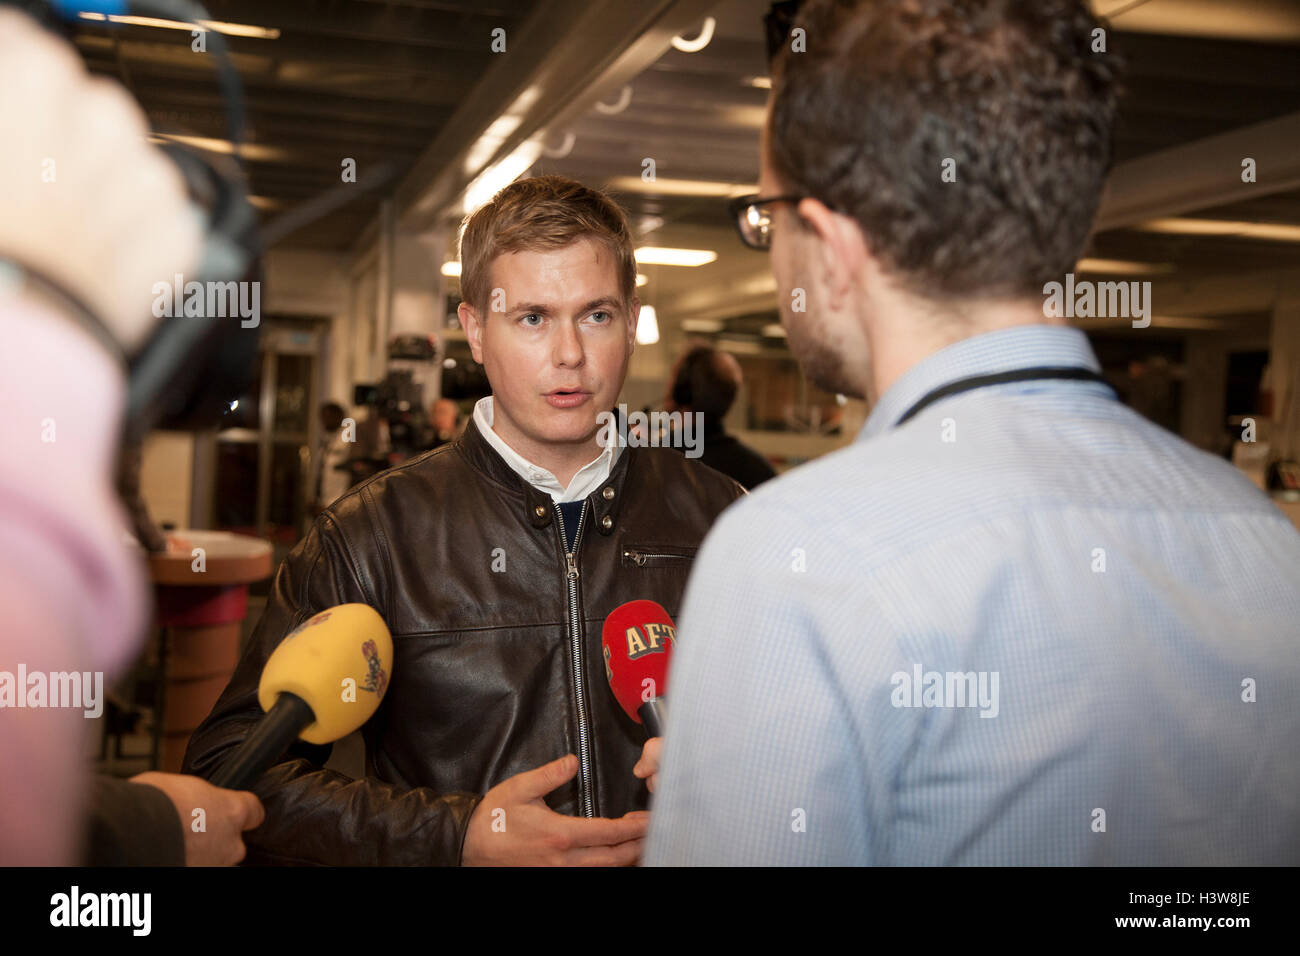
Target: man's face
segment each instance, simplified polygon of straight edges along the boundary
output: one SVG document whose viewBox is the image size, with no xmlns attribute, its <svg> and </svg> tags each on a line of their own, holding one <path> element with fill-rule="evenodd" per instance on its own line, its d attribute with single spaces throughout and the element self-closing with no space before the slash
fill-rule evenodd
<svg viewBox="0 0 1300 956">
<path fill-rule="evenodd" d="M 613 253 L 599 240 L 580 239 L 562 248 L 506 253 L 497 257 L 488 269 L 491 289 L 485 314 L 462 303 L 460 314 L 474 358 L 483 364 L 494 394 L 494 430 L 521 455 L 536 462 L 551 457 L 546 447 L 559 443 L 579 445 L 593 441 L 598 427 L 596 415 L 613 407 L 621 389 L 634 343 L 638 300 L 624 306 Z"/>
<path fill-rule="evenodd" d="M 771 262 L 779 297 L 781 322 L 787 333 L 787 343 L 808 379 L 824 390 L 863 399 L 868 386 L 849 372 L 850 368 L 869 370 L 864 338 L 848 310 L 835 310 L 827 306 L 832 299 L 827 282 L 826 256 L 830 253 L 814 230 L 802 228 L 794 203 L 779 203 L 769 207 L 772 220 Z M 791 191 L 777 179 L 769 157 L 769 124 L 765 123 L 761 141 L 759 191 L 762 196 L 788 195 Z M 803 290 L 800 298 L 804 311 L 795 311 L 795 289 Z"/>
</svg>

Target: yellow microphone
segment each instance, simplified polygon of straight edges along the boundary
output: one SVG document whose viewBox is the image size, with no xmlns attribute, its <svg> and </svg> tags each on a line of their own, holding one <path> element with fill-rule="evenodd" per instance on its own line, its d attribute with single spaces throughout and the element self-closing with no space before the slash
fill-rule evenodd
<svg viewBox="0 0 1300 956">
<path fill-rule="evenodd" d="M 230 789 L 245 789 L 280 758 L 296 737 L 314 744 L 332 743 L 360 728 L 376 711 L 391 680 L 393 656 L 392 636 L 380 615 L 370 606 L 354 602 L 323 610 L 288 634 L 268 659 L 259 684 L 258 699 L 265 713 L 252 732 L 209 780 L 213 785 Z"/>
</svg>

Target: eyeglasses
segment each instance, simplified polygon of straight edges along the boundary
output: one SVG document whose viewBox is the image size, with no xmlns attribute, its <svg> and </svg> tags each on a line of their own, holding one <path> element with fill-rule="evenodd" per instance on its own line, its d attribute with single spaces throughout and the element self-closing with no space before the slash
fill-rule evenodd
<svg viewBox="0 0 1300 956">
<path fill-rule="evenodd" d="M 756 194 L 737 198 L 730 203 L 728 207 L 742 241 L 748 247 L 762 251 L 770 250 L 772 222 L 770 211 L 766 208 L 772 204 L 782 202 L 796 203 L 807 197 L 796 195 L 765 197 Z"/>
</svg>

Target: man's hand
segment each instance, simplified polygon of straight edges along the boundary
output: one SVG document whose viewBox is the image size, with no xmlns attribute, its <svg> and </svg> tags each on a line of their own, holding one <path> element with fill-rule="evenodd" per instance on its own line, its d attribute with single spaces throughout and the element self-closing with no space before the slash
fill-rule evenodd
<svg viewBox="0 0 1300 956">
<path fill-rule="evenodd" d="M 655 790 L 657 785 L 657 772 L 659 768 L 663 737 L 651 737 L 646 742 L 641 757 L 633 768 L 633 774 L 639 778 L 647 778 L 647 788 L 652 794 Z"/>
<path fill-rule="evenodd" d="M 59 281 L 98 314 L 128 353 L 138 347 L 158 320 L 152 315 L 153 284 L 189 270 L 198 260 L 202 234 L 200 217 L 190 204 L 177 166 L 146 140 L 145 114 L 118 82 L 89 75 L 75 50 L 22 13 L 0 6 L 0 127 L 5 133 L 0 162 L 0 257 L 8 256 Z"/>
<path fill-rule="evenodd" d="M 555 865 L 630 866 L 639 861 L 649 818 L 647 811 L 633 811 L 618 819 L 569 817 L 552 811 L 541 798 L 573 778 L 578 770 L 578 758 L 571 754 L 540 767 L 515 775 L 489 790 L 470 818 L 462 856 L 462 865 Z"/>
<path fill-rule="evenodd" d="M 130 782 L 150 785 L 163 791 L 176 807 L 184 833 L 186 866 L 217 866 L 234 865 L 244 858 L 246 851 L 242 838 L 242 831 L 256 828 L 264 821 L 265 813 L 259 799 L 252 792 L 230 790 L 219 788 L 196 776 L 155 772 L 146 772 L 130 778 Z M 195 832 L 192 825 L 195 809 L 203 809 L 206 832 Z"/>
</svg>

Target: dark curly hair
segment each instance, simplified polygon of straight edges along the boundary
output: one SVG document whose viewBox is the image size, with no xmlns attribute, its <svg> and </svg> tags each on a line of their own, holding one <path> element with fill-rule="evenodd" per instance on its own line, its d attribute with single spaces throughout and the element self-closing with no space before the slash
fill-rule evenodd
<svg viewBox="0 0 1300 956">
<path fill-rule="evenodd" d="M 803 28 L 807 52 L 794 52 L 787 41 L 774 61 L 769 154 L 773 170 L 791 191 L 812 196 L 858 222 L 874 255 L 910 292 L 932 300 L 1040 295 L 1043 284 L 1072 270 L 1086 244 L 1112 158 L 1112 134 L 1121 65 L 1104 33 L 1106 52 L 1094 52 L 1094 30 L 1104 27 L 1082 0 L 808 0 L 794 25 Z M 946 159 L 955 161 L 956 182 L 944 182 L 940 175 Z"/>
</svg>

